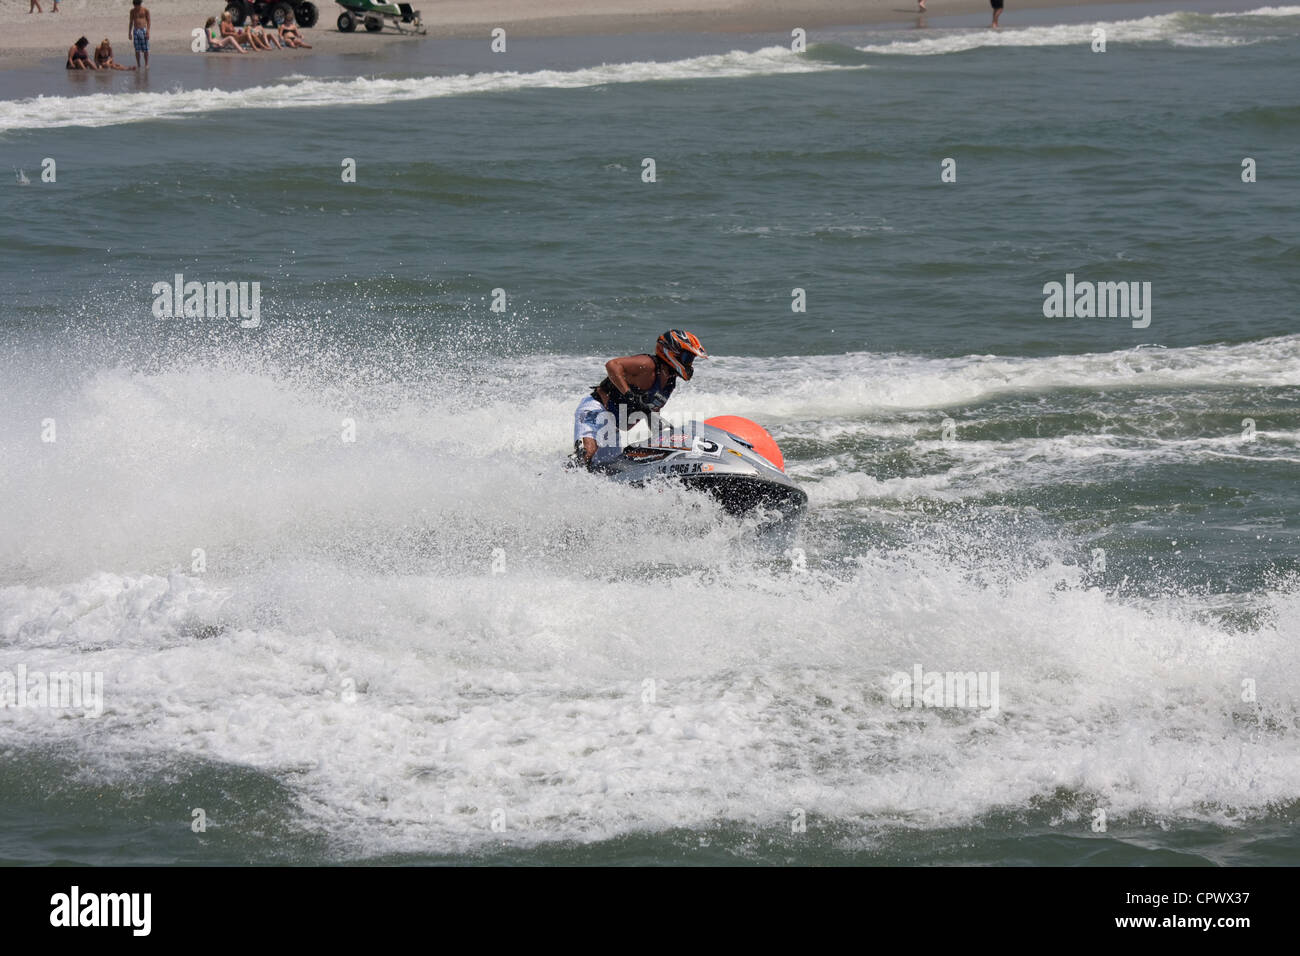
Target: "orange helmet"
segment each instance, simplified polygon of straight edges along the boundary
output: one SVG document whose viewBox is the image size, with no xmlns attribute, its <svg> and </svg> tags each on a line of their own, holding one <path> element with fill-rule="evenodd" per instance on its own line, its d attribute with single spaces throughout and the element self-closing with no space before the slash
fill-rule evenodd
<svg viewBox="0 0 1300 956">
<path fill-rule="evenodd" d="M 692 377 L 692 363 L 697 356 L 708 358 L 708 354 L 694 334 L 686 331 L 678 330 L 668 330 L 657 339 L 656 350 L 657 356 L 670 366 L 678 376 L 687 381 Z"/>
</svg>

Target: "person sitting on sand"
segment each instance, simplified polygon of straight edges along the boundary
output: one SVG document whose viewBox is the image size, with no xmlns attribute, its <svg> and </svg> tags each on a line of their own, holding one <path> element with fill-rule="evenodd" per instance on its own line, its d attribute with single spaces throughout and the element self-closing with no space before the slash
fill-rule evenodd
<svg viewBox="0 0 1300 956">
<path fill-rule="evenodd" d="M 209 51 L 233 48 L 242 54 L 247 52 L 237 41 L 233 36 L 223 36 L 217 25 L 217 17 L 208 17 L 204 27 L 207 38 Z"/>
<path fill-rule="evenodd" d="M 277 33 L 267 33 L 255 16 L 248 31 L 249 35 L 254 42 L 260 42 L 262 49 L 270 50 L 272 42 L 278 50 L 283 48 Z"/>
<path fill-rule="evenodd" d="M 290 47 L 312 49 L 311 45 L 304 42 L 295 21 L 292 12 L 288 12 L 283 23 L 278 27 L 278 32 L 282 40 Z"/>
<path fill-rule="evenodd" d="M 282 49 L 286 47 L 279 39 L 279 31 L 274 29 L 269 31 L 264 30 L 260 23 L 256 23 L 253 26 L 260 38 L 265 40 L 268 44 L 272 43 L 276 44 L 276 49 Z M 270 49 L 269 45 L 266 49 Z"/>
<path fill-rule="evenodd" d="M 94 61 L 97 68 L 102 69 L 126 71 L 133 71 L 136 67 L 128 67 L 117 63 L 113 57 L 112 47 L 108 38 L 104 38 L 96 50 L 94 56 Z"/>
<path fill-rule="evenodd" d="M 239 41 L 249 42 L 251 49 L 257 49 L 249 40 L 249 38 L 244 31 L 237 28 L 233 25 L 233 20 L 231 12 L 227 11 L 222 14 L 220 22 L 220 32 L 221 36 L 230 38 L 236 41 L 237 45 Z"/>
<path fill-rule="evenodd" d="M 69 48 L 66 65 L 67 70 L 95 70 L 99 69 L 91 59 L 90 55 L 87 51 L 89 40 L 83 35 Z"/>
<path fill-rule="evenodd" d="M 234 27 L 232 15 L 228 11 L 223 14 L 222 34 L 232 36 L 248 45 L 251 50 L 258 50 L 269 49 L 269 44 L 265 44 L 265 38 L 260 43 L 257 37 L 253 34 L 250 27 L 240 28 Z M 227 30 L 227 21 L 230 25 Z"/>
</svg>

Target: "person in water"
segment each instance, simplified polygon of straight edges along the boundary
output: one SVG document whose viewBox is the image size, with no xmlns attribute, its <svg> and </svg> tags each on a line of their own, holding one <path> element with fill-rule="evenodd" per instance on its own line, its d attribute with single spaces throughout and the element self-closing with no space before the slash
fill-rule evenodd
<svg viewBox="0 0 1300 956">
<path fill-rule="evenodd" d="M 89 40 L 83 35 L 69 48 L 66 65 L 67 70 L 94 70 L 99 69 L 92 60 L 87 50 Z"/>
<path fill-rule="evenodd" d="M 694 359 L 709 356 L 695 335 L 683 330 L 670 330 L 658 337 L 655 354 L 641 354 L 612 359 L 605 364 L 607 375 L 578 406 L 575 413 L 573 462 L 590 468 L 597 467 L 620 453 L 621 447 L 617 437 L 619 430 L 627 427 L 629 416 L 638 412 L 648 416 L 661 410 L 672 394 L 678 378 L 689 382 L 692 376 Z"/>
</svg>

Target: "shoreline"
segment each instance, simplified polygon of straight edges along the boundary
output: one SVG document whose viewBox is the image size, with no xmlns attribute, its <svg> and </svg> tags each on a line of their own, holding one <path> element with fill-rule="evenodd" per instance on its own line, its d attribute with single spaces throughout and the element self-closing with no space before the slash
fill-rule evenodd
<svg viewBox="0 0 1300 956">
<path fill-rule="evenodd" d="M 796 27 L 812 30 L 840 27 L 892 25 L 911 27 L 924 26 L 912 0 L 611 0 L 557 0 L 546 15 L 533 15 L 531 5 L 518 0 L 415 0 L 428 30 L 427 37 L 400 35 L 388 28 L 378 34 L 339 32 L 334 20 L 342 8 L 331 2 L 317 2 L 320 18 L 316 26 L 302 31 L 313 50 L 276 50 L 246 56 L 292 62 L 317 54 L 351 54 L 380 57 L 396 43 L 420 43 L 425 40 L 482 38 L 486 44 L 493 28 L 504 27 L 508 38 L 609 37 L 644 34 L 740 34 L 787 33 Z M 87 35 L 93 47 L 104 36 L 111 40 L 117 62 L 132 66 L 135 56 L 126 34 L 127 1 L 114 0 L 114 13 L 101 11 L 102 0 L 64 0 L 57 16 L 49 10 L 52 0 L 41 0 L 45 13 L 27 14 L 28 0 L 2 0 L 0 14 L 8 21 L 0 42 L 0 71 L 62 71 L 62 57 L 77 35 Z M 199 57 L 243 58 L 236 53 L 200 54 L 191 51 L 192 29 L 201 27 L 207 16 L 217 13 L 222 0 L 179 0 L 155 14 L 150 53 Z M 1010 0 L 1003 21 L 1004 28 L 1017 27 L 1015 11 L 1153 6 L 1145 0 Z M 939 27 L 943 20 L 992 14 L 988 0 L 927 0 L 925 20 Z"/>
</svg>

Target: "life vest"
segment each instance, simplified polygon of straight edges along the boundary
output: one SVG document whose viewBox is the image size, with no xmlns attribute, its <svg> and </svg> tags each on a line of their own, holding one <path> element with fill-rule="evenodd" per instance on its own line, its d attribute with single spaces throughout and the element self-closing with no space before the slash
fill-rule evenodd
<svg viewBox="0 0 1300 956">
<path fill-rule="evenodd" d="M 655 363 L 655 376 L 649 389 L 641 390 L 629 385 L 629 394 L 638 398 L 646 408 L 653 412 L 660 412 L 671 396 L 676 384 L 677 376 L 670 371 L 666 385 L 660 386 L 661 370 L 668 367 L 658 356 L 651 356 Z M 603 391 L 607 398 L 601 405 L 608 411 L 618 417 L 620 404 L 619 394 L 608 376 L 592 389 L 592 395 L 599 403 L 598 391 Z M 624 416 L 631 414 L 632 409 L 628 409 Z"/>
</svg>

